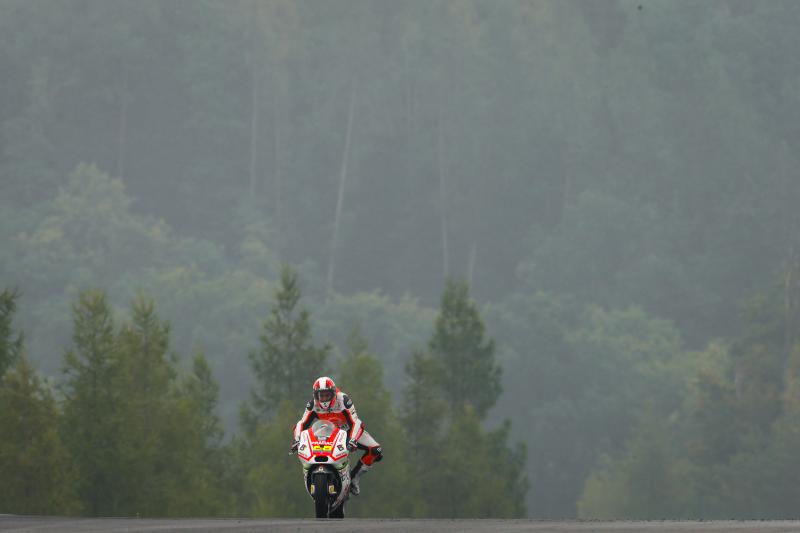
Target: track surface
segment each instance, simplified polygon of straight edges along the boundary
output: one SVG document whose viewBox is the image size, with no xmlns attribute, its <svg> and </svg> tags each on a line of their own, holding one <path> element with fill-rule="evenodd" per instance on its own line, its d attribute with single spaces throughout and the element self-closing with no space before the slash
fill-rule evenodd
<svg viewBox="0 0 800 533">
<path fill-rule="evenodd" d="M 703 522 L 594 522 L 515 520 L 417 520 L 367 519 L 324 520 L 268 519 L 184 519 L 178 520 L 156 519 L 121 519 L 117 518 L 87 519 L 46 517 L 0 516 L 0 532 L 64 532 L 68 533 L 89 532 L 192 532 L 203 533 L 232 531 L 237 533 L 252 532 L 308 532 L 323 531 L 327 533 L 366 532 L 400 533 L 408 531 L 444 533 L 449 532 L 485 532 L 583 533 L 596 531 L 603 533 L 629 533 L 639 531 L 651 533 L 699 533 L 703 532 L 768 533 L 800 533 L 800 521 L 725 521 Z"/>
</svg>

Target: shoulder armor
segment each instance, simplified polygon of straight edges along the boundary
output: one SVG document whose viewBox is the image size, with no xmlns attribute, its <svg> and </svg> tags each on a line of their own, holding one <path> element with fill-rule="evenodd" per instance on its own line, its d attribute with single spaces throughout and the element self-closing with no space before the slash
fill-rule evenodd
<svg viewBox="0 0 800 533">
<path fill-rule="evenodd" d="M 343 404 L 346 409 L 350 409 L 353 405 L 353 403 L 349 396 L 345 394 L 342 395 Z"/>
</svg>

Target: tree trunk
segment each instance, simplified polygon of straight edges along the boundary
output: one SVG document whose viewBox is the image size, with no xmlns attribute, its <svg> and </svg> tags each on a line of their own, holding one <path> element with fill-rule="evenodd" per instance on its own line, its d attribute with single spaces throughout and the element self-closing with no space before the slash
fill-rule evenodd
<svg viewBox="0 0 800 533">
<path fill-rule="evenodd" d="M 790 354 L 794 345 L 797 341 L 797 327 L 800 326 L 800 317 L 798 312 L 800 309 L 800 251 L 794 241 L 794 235 L 792 235 L 787 254 L 787 266 L 784 275 L 784 302 L 785 316 L 784 320 L 785 340 L 785 351 L 787 355 Z M 798 228 L 797 221 L 793 227 Z"/>
<path fill-rule="evenodd" d="M 128 86 L 128 70 L 126 61 L 123 59 L 123 70 L 121 84 L 121 97 L 117 145 L 117 161 L 116 176 L 120 178 L 124 178 L 125 170 L 126 143 L 127 133 Z"/>
<path fill-rule="evenodd" d="M 274 136 L 273 173 L 274 195 L 274 205 L 277 230 L 280 233 L 282 226 L 282 198 L 281 163 L 280 136 L 281 132 L 280 127 L 281 112 L 280 107 L 280 100 L 278 92 L 279 82 L 277 72 L 277 68 L 273 68 L 273 75 L 275 82 L 273 85 L 273 120 Z"/>
<path fill-rule="evenodd" d="M 413 155 L 413 150 L 414 146 L 413 142 L 414 122 L 414 116 L 413 93 L 411 85 L 412 76 L 409 64 L 409 58 L 408 45 L 405 37 L 402 42 L 404 69 L 404 74 L 403 78 L 404 84 L 405 108 L 405 115 L 406 137 L 405 141 L 406 147 L 406 156 L 405 163 L 407 184 L 411 182 L 412 174 L 412 165 L 415 159 Z"/>
<path fill-rule="evenodd" d="M 470 252 L 468 264 L 467 277 L 468 283 L 471 289 L 473 285 L 474 270 L 475 266 L 477 251 L 477 242 L 473 241 L 470 248 Z"/>
<path fill-rule="evenodd" d="M 335 254 L 338 242 L 338 238 L 341 214 L 348 168 L 350 148 L 352 135 L 352 128 L 354 117 L 354 112 L 356 89 L 356 85 L 354 81 L 351 92 L 344 150 L 343 151 L 335 214 L 333 224 L 333 232 L 329 255 L 326 291 L 328 296 L 332 295 L 335 266 Z"/>
<path fill-rule="evenodd" d="M 447 227 L 447 205 L 446 196 L 444 150 L 443 142 L 443 100 L 440 104 L 438 123 L 437 148 L 438 173 L 439 181 L 440 211 L 442 242 L 443 266 L 443 274 L 445 278 L 449 278 L 449 251 Z"/>
<path fill-rule="evenodd" d="M 258 34 L 257 27 L 259 19 L 260 4 L 254 1 L 253 6 L 253 17 L 251 29 L 251 76 L 251 133 L 249 187 L 250 197 L 252 198 L 256 195 L 258 166 L 258 144 L 260 113 L 259 100 L 258 102 L 260 87 L 260 75 L 258 51 Z"/>
</svg>

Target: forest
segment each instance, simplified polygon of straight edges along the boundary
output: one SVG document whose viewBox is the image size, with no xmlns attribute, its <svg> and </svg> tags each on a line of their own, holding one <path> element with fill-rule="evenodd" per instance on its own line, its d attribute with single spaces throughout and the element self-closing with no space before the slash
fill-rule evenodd
<svg viewBox="0 0 800 533">
<path fill-rule="evenodd" d="M 401 0 L 0 0 L 0 480 L 0 513 L 118 516 L 307 516 L 312 513 L 297 460 L 285 454 L 315 377 L 329 373 L 350 396 L 387 457 L 364 478 L 363 493 L 347 512 L 354 516 L 598 518 L 794 518 L 800 486 L 800 303 L 800 4 L 790 0 L 596 0 Z M 473 450 L 442 447 L 451 440 L 474 442 Z"/>
</svg>

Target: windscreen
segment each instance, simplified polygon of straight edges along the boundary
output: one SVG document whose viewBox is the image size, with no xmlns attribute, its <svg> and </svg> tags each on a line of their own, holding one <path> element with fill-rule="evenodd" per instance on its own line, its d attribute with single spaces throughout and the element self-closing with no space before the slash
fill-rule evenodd
<svg viewBox="0 0 800 533">
<path fill-rule="evenodd" d="M 314 435 L 318 438 L 323 439 L 327 439 L 334 433 L 335 427 L 331 422 L 323 420 L 318 420 L 313 423 L 311 428 Z"/>
</svg>

